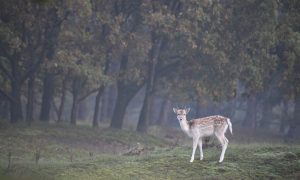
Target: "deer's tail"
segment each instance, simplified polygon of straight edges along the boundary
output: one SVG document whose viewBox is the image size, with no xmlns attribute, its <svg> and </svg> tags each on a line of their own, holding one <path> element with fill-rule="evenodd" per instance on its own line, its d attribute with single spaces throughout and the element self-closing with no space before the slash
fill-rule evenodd
<svg viewBox="0 0 300 180">
<path fill-rule="evenodd" d="M 229 127 L 230 133 L 233 134 L 232 129 L 232 124 L 229 118 L 227 118 L 227 123 Z"/>
</svg>

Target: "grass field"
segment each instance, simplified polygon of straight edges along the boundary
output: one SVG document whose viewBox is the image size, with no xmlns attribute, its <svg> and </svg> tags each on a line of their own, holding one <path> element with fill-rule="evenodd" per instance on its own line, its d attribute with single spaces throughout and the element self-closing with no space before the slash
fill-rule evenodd
<svg viewBox="0 0 300 180">
<path fill-rule="evenodd" d="M 0 179 L 44 179 L 118 179 L 300 179 L 300 144 L 285 144 L 278 141 L 255 142 L 254 140 L 244 142 L 235 140 L 234 137 L 241 137 L 237 131 L 233 137 L 229 136 L 230 143 L 223 163 L 217 163 L 221 151 L 217 147 L 212 147 L 204 149 L 204 160 L 200 162 L 198 149 L 196 158 L 193 163 L 189 163 L 191 152 L 191 140 L 183 143 L 185 140 L 182 132 L 173 130 L 171 134 L 157 136 L 140 134 L 129 131 L 124 131 L 105 129 L 94 129 L 87 127 L 50 126 L 36 125 L 29 127 L 20 125 L 16 126 L 2 125 L 0 129 Z M 137 142 L 141 144 L 144 150 L 138 155 L 123 155 L 136 146 Z M 174 139 L 172 141 L 172 136 L 179 138 L 179 141 Z"/>
</svg>

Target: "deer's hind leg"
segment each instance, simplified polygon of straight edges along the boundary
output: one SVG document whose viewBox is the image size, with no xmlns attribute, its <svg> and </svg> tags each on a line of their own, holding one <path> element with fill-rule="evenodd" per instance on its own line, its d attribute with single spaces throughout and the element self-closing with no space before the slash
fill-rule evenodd
<svg viewBox="0 0 300 180">
<path fill-rule="evenodd" d="M 222 150 L 221 155 L 219 160 L 220 164 L 224 159 L 224 156 L 228 145 L 228 141 L 224 134 L 222 133 L 217 133 L 215 134 L 217 138 L 220 142 L 222 146 Z"/>
</svg>

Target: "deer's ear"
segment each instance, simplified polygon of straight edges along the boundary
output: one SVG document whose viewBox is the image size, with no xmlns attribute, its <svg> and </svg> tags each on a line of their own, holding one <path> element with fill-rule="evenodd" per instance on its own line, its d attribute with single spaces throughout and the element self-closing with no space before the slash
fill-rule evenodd
<svg viewBox="0 0 300 180">
<path fill-rule="evenodd" d="M 191 108 L 187 108 L 186 111 L 186 113 L 189 113 L 190 109 Z"/>
<path fill-rule="evenodd" d="M 177 113 L 177 109 L 175 108 L 173 108 L 174 113 Z"/>
</svg>

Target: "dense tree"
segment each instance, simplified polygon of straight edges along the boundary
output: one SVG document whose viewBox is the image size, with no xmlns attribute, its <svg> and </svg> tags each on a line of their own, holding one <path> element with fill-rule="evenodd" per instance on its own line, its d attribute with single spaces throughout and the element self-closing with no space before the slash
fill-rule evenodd
<svg viewBox="0 0 300 180">
<path fill-rule="evenodd" d="M 174 23 L 175 16 L 179 14 L 179 9 L 182 2 L 174 0 L 176 1 L 153 1 L 143 4 L 144 12 L 144 19 L 145 19 L 144 23 L 148 28 L 150 32 L 151 36 L 151 49 L 149 49 L 147 60 L 146 88 L 145 92 L 145 96 L 139 119 L 137 126 L 137 131 L 144 132 L 147 130 L 148 120 L 150 110 L 151 102 L 153 101 L 154 89 L 154 83 L 157 70 L 157 66 L 164 41 L 171 36 L 174 32 L 174 28 L 171 27 Z"/>
<path fill-rule="evenodd" d="M 289 129 L 288 136 L 293 138 L 295 131 L 296 127 L 299 126 L 300 100 L 300 65 L 300 25 L 299 21 L 300 13 L 300 3 L 297 1 L 288 0 L 290 1 L 279 1 L 277 14 L 278 16 L 277 20 L 278 25 L 277 30 L 278 43 L 276 51 L 278 56 L 280 60 L 278 70 L 281 76 L 281 80 L 279 85 L 281 90 L 282 94 L 286 94 L 282 98 L 293 100 L 295 105 L 293 117 L 289 121 Z M 287 116 L 283 118 L 288 118 Z"/>
<path fill-rule="evenodd" d="M 1 62 L 0 66 L 3 74 L 10 81 L 10 93 L 2 89 L 0 91 L 10 102 L 10 106 L 11 122 L 16 122 L 19 120 L 23 119 L 22 111 L 21 94 L 22 87 L 25 81 L 30 77 L 29 85 L 33 86 L 34 82 L 34 74 L 38 69 L 41 63 L 46 59 L 50 59 L 53 54 L 53 48 L 55 45 L 57 35 L 59 31 L 61 22 L 66 18 L 64 13 L 58 15 L 59 8 L 64 8 L 58 2 L 54 1 L 48 5 L 32 3 L 27 1 L 9 1 L 5 2 L 1 2 Z M 28 110 L 32 112 L 32 103 L 33 95 L 32 91 L 33 87 L 30 87 L 29 94 Z M 27 115 L 30 116 L 31 112 Z"/>
<path fill-rule="evenodd" d="M 119 25 L 120 29 L 120 33 L 118 38 L 122 46 L 121 47 L 119 59 L 119 66 L 117 82 L 117 99 L 112 118 L 110 126 L 114 128 L 122 128 L 124 116 L 126 112 L 126 108 L 131 100 L 139 90 L 143 87 L 145 74 L 144 70 L 145 68 L 145 62 L 150 44 L 149 41 L 149 36 L 146 31 L 142 31 L 143 27 L 141 23 L 142 20 L 140 11 L 141 5 L 140 1 L 121 1 L 123 2 L 117 1 L 115 3 L 115 8 L 113 12 L 116 16 L 122 17 L 123 21 Z"/>
</svg>

